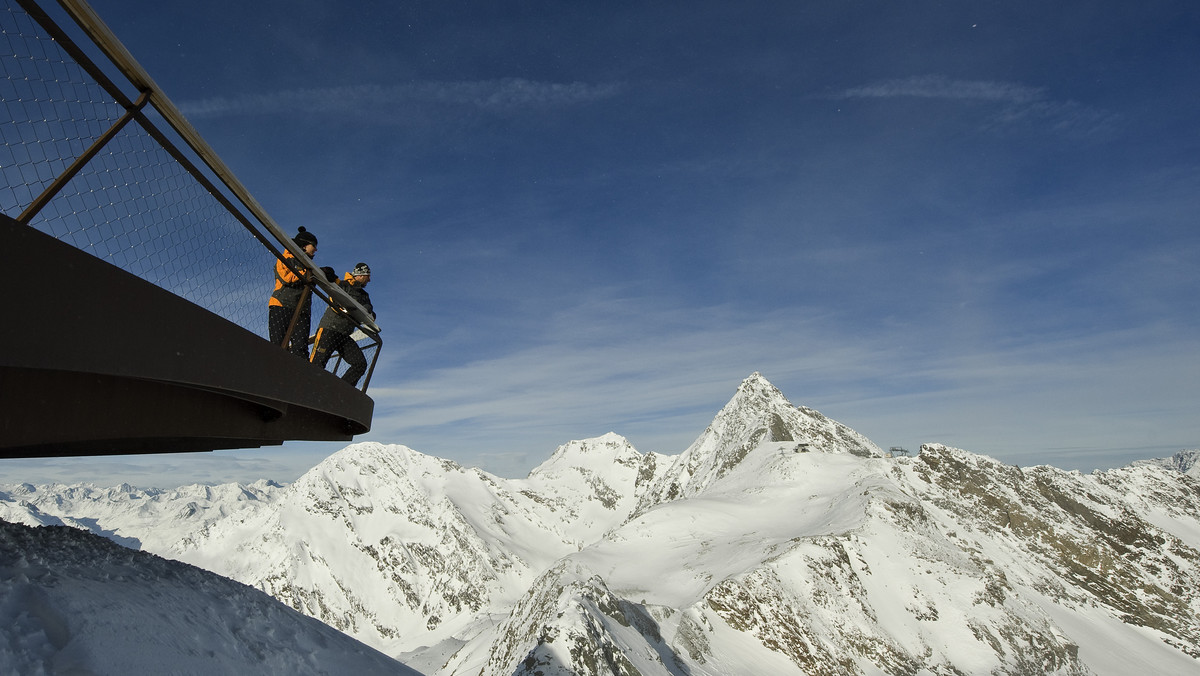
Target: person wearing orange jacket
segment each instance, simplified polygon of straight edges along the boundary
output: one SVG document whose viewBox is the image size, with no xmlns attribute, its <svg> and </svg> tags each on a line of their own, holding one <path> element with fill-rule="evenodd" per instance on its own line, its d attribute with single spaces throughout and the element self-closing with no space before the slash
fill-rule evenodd
<svg viewBox="0 0 1200 676">
<path fill-rule="evenodd" d="M 269 337 L 272 344 L 281 346 L 290 324 L 302 299 L 304 303 L 300 310 L 287 350 L 294 354 L 308 360 L 308 340 L 311 327 L 311 294 L 303 294 L 308 274 L 307 270 L 301 269 L 299 276 L 281 259 L 277 259 L 274 270 L 275 286 L 268 303 L 269 309 L 268 321 Z M 315 256 L 318 240 L 313 234 L 301 226 L 293 240 L 310 258 Z M 285 249 L 283 253 L 284 259 L 294 259 L 293 254 Z"/>
<path fill-rule="evenodd" d="M 356 328 L 355 322 L 331 305 L 325 312 L 319 324 L 312 354 L 310 361 L 324 369 L 328 361 L 336 351 L 350 366 L 341 379 L 356 387 L 358 382 L 367 369 L 367 361 L 361 349 L 350 335 Z M 371 271 L 367 264 L 360 262 L 337 283 L 374 318 L 376 317 L 369 295 L 365 288 L 370 281 Z"/>
</svg>

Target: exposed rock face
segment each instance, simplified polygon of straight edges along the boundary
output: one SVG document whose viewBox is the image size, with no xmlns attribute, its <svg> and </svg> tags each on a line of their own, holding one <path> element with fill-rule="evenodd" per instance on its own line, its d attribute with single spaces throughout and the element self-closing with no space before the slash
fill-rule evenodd
<svg viewBox="0 0 1200 676">
<path fill-rule="evenodd" d="M 1014 557 L 1038 562 L 1040 568 L 1023 581 L 1062 604 L 1100 604 L 1126 623 L 1152 628 L 1173 638 L 1165 639 L 1192 657 L 1200 658 L 1200 623 L 1196 622 L 1200 599 L 1200 557 L 1195 542 L 1186 542 L 1168 529 L 1181 523 L 1195 522 L 1200 513 L 1200 483 L 1147 467 L 1131 467 L 1086 476 L 1045 466 L 1024 469 L 1004 466 L 986 458 L 940 446 L 926 445 L 912 467 L 914 475 L 928 484 L 910 483 L 913 494 L 957 522 L 969 525 L 993 546 L 1001 545 Z M 1166 528 L 1155 525 L 1151 520 L 1161 521 Z"/>
</svg>

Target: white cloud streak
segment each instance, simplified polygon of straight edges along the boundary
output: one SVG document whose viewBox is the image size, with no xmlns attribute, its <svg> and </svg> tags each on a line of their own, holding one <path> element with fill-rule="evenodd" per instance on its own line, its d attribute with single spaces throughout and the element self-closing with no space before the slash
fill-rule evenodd
<svg viewBox="0 0 1200 676">
<path fill-rule="evenodd" d="M 300 89 L 250 94 L 234 97 L 220 97 L 179 103 L 179 109 L 190 118 L 209 118 L 239 115 L 310 114 L 342 113 L 367 108 L 392 107 L 417 104 L 432 104 L 462 106 L 499 113 L 580 105 L 614 97 L 622 87 L 614 83 L 591 84 L 579 82 L 565 83 L 539 82 L 516 78 L 504 78 L 493 80 L 457 82 L 416 82 L 393 85 L 358 85 L 339 87 Z"/>
<path fill-rule="evenodd" d="M 907 78 L 887 80 L 848 89 L 831 97 L 836 99 L 909 97 L 945 99 L 995 101 L 1022 104 L 1044 99 L 1045 89 L 1004 82 L 952 80 L 939 75 L 926 75 Z"/>
<path fill-rule="evenodd" d="M 836 100 L 913 98 L 998 104 L 1004 107 L 992 117 L 991 125 L 996 128 L 1010 127 L 1020 123 L 1032 123 L 1063 133 L 1078 137 L 1096 136 L 1113 131 L 1120 123 L 1120 115 L 1070 100 L 1062 101 L 1051 98 L 1046 89 L 1007 82 L 967 80 L 956 80 L 937 75 L 924 75 L 904 78 L 885 80 L 846 89 L 827 98 Z"/>
</svg>

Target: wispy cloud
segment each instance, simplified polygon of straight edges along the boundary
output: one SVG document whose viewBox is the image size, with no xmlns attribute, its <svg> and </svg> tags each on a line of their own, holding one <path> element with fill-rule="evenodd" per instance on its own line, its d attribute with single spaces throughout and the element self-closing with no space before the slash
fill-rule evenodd
<svg viewBox="0 0 1200 676">
<path fill-rule="evenodd" d="M 830 97 L 837 99 L 909 97 L 925 98 L 996 101 L 1021 104 L 1044 99 L 1045 90 L 1012 83 L 985 81 L 952 80 L 938 75 L 926 75 L 899 79 L 886 80 L 847 89 Z"/>
<path fill-rule="evenodd" d="M 936 99 L 951 101 L 993 103 L 1004 107 L 992 115 L 991 124 L 998 129 L 1022 123 L 1033 123 L 1055 131 L 1080 136 L 1090 136 L 1111 132 L 1120 121 L 1120 115 L 1071 100 L 1055 100 L 1046 88 L 1029 86 L 1017 83 L 982 80 L 957 80 L 938 75 L 924 75 L 905 78 L 884 80 L 849 88 L 826 97 L 836 100 L 911 98 Z"/>
<path fill-rule="evenodd" d="M 1053 101 L 1031 101 L 1026 105 L 1009 107 L 995 116 L 994 121 L 1002 127 L 1023 122 L 1043 123 L 1053 130 L 1080 136 L 1091 136 L 1102 135 L 1112 132 L 1120 124 L 1120 116 L 1110 112 L 1084 105 L 1074 101 L 1057 102 Z"/>
<path fill-rule="evenodd" d="M 338 113 L 362 109 L 417 104 L 436 104 L 462 106 L 494 112 L 506 112 L 580 105 L 613 97 L 621 90 L 621 85 L 614 83 L 591 84 L 580 82 L 563 83 L 530 81 L 518 77 L 492 80 L 453 82 L 425 81 L 386 86 L 380 85 L 359 85 L 339 87 L 286 90 L 181 102 L 178 108 L 190 118 L 207 118 L 238 115 L 270 115 L 284 112 L 317 114 Z"/>
</svg>

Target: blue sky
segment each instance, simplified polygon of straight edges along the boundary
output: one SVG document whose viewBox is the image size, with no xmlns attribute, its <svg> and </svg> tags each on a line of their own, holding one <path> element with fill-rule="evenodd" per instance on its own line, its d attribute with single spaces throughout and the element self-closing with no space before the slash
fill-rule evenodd
<svg viewBox="0 0 1200 676">
<path fill-rule="evenodd" d="M 95 0 L 91 4 L 279 224 L 292 231 L 302 224 L 322 239 L 317 262 L 345 269 L 364 259 L 375 271 L 370 289 L 387 343 L 370 391 L 377 401 L 374 430 L 360 439 L 397 443 L 506 476 L 521 476 L 569 440 L 618 431 L 644 452 L 680 453 L 701 432 L 746 375 L 758 370 L 790 397 L 858 430 L 883 447 L 944 443 L 1012 462 L 1091 470 L 1200 446 L 1200 222 L 1200 6 L 1193 2 L 450 2 L 278 2 L 137 3 Z M 293 477 L 344 444 L 289 443 L 278 449 L 164 457 L 5 463 L 0 482 L 90 476 L 145 485 Z"/>
</svg>

